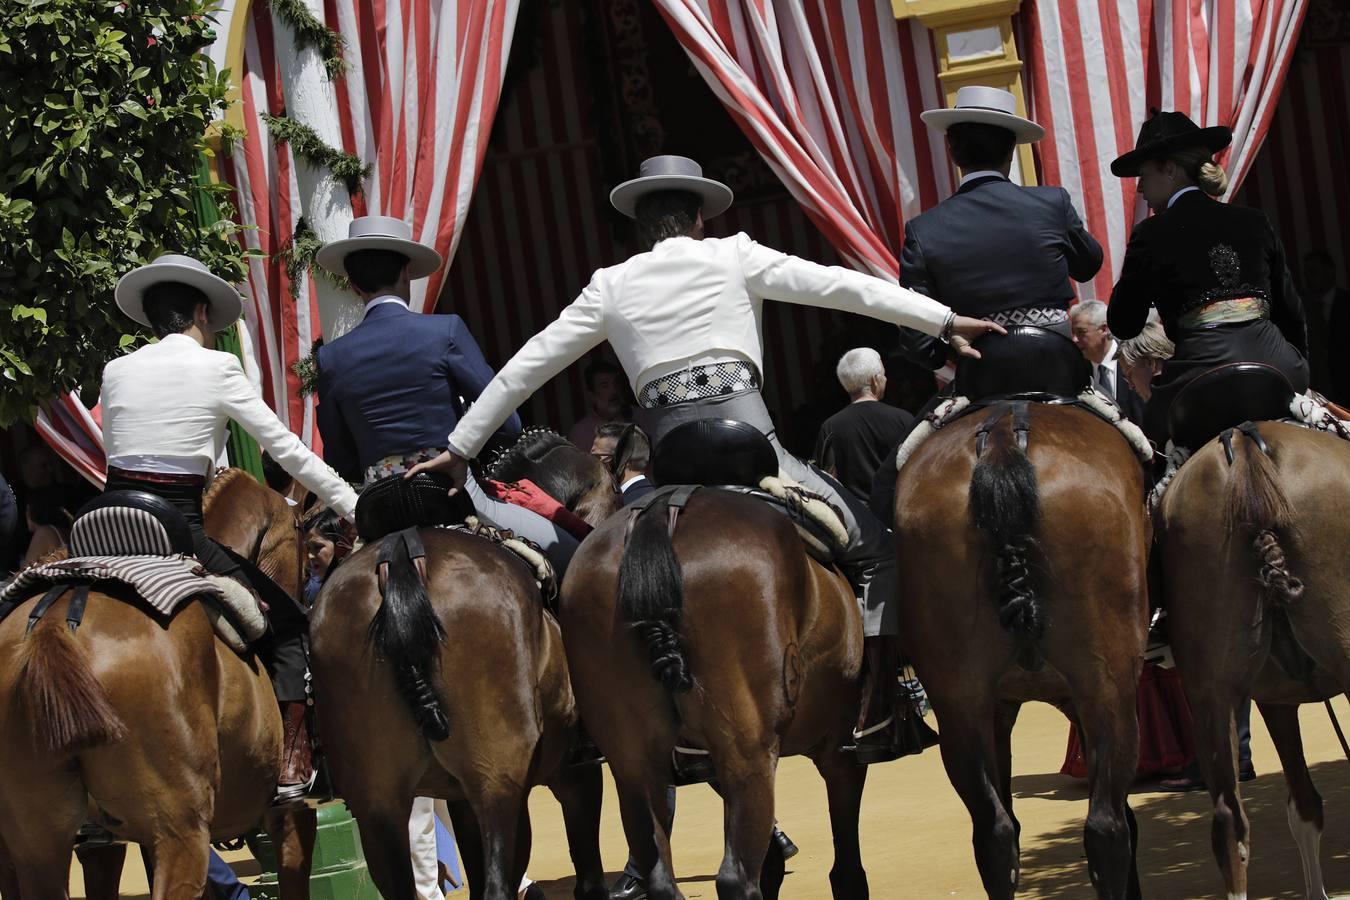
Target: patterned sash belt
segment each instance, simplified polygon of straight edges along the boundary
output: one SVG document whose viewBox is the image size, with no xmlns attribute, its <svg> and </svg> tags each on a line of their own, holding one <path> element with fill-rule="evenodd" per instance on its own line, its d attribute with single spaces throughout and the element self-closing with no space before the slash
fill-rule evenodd
<svg viewBox="0 0 1350 900">
<path fill-rule="evenodd" d="M 641 386 L 638 395 L 639 405 L 646 409 L 737 393 L 749 390 L 758 390 L 761 386 L 760 376 L 752 364 L 740 360 L 710 365 L 693 367 L 659 377 Z"/>
<path fill-rule="evenodd" d="M 1182 314 L 1178 319 L 1178 325 L 1184 329 L 1197 329 L 1229 324 L 1237 324 L 1260 320 L 1269 318 L 1269 302 L 1263 298 L 1252 296 L 1212 301 Z"/>
<path fill-rule="evenodd" d="M 444 452 L 444 448 L 422 448 L 409 453 L 385 457 L 366 469 L 364 485 L 368 485 L 383 478 L 405 473 L 420 463 L 432 460 Z"/>
<path fill-rule="evenodd" d="M 1000 311 L 989 315 L 988 319 L 1004 327 L 1027 325 L 1041 327 L 1047 327 L 1068 322 L 1069 315 L 1066 309 L 1029 306 Z"/>
</svg>

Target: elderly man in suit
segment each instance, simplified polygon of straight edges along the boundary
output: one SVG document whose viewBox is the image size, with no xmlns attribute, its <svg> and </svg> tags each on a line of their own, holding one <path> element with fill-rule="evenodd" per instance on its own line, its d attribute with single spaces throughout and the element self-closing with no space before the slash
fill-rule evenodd
<svg viewBox="0 0 1350 900">
<path fill-rule="evenodd" d="M 1126 418 L 1142 427 L 1144 418 L 1144 400 L 1134 391 L 1118 353 L 1119 345 L 1108 328 L 1106 304 L 1098 300 L 1090 300 L 1077 304 L 1071 311 L 1072 338 L 1093 368 L 1094 380 L 1099 391 L 1112 399 Z"/>
<path fill-rule="evenodd" d="M 946 134 L 949 153 L 962 175 L 957 193 L 906 223 L 901 259 L 901 284 L 923 294 L 943 298 L 958 314 L 989 319 L 1005 326 L 1026 324 L 1050 328 L 1070 337 L 1068 309 L 1075 296 L 1069 280 L 1086 282 L 1096 275 L 1104 259 L 1100 244 L 1088 233 L 1067 192 L 1061 187 L 1023 187 L 1009 180 L 1016 145 L 1041 140 L 1045 129 L 1017 115 L 1014 95 L 992 87 L 971 86 L 959 89 L 955 108 L 925 111 L 921 117 L 929 126 Z M 948 348 L 923 334 L 903 329 L 902 352 L 916 362 L 937 370 L 948 361 Z"/>
</svg>

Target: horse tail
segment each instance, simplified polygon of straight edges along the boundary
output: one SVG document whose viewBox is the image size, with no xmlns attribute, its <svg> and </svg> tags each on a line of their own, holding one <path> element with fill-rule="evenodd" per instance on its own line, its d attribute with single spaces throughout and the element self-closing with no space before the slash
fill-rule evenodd
<svg viewBox="0 0 1350 900">
<path fill-rule="evenodd" d="M 20 645 L 16 657 L 15 695 L 25 712 L 38 747 L 54 755 L 64 755 L 118 741 L 127 735 L 126 727 L 114 708 L 107 692 L 90 667 L 86 654 L 62 619 L 41 620 Z"/>
<path fill-rule="evenodd" d="M 440 700 L 427 678 L 437 661 L 446 633 L 431 603 L 419 561 L 426 556 L 415 529 L 385 536 L 378 557 L 382 601 L 369 626 L 368 637 L 376 652 L 394 666 L 399 691 L 409 705 L 420 730 L 431 740 L 445 740 L 449 734 L 449 726 Z M 409 545 L 410 537 L 417 550 L 416 559 Z"/>
<path fill-rule="evenodd" d="M 1297 601 L 1304 594 L 1304 584 L 1287 569 L 1286 557 L 1277 532 L 1282 529 L 1288 530 L 1292 523 L 1292 507 L 1281 486 L 1277 467 L 1272 459 L 1250 438 L 1239 441 L 1235 430 L 1232 467 L 1225 507 L 1225 519 L 1230 535 L 1249 528 L 1254 534 L 1252 548 L 1260 565 L 1259 577 L 1264 597 L 1277 605 L 1287 605 Z"/>
<path fill-rule="evenodd" d="M 668 531 L 668 497 L 659 497 L 639 513 L 627 541 L 620 564 L 618 587 L 621 612 L 647 644 L 653 676 L 673 693 L 684 693 L 692 690 L 693 682 L 678 629 L 683 603 L 683 577 Z"/>
<path fill-rule="evenodd" d="M 989 432 L 987 448 L 974 465 L 969 492 L 969 510 L 973 524 L 990 537 L 997 550 L 1001 625 L 1027 643 L 1038 640 L 1044 631 L 1043 599 L 1032 585 L 1027 556 L 1034 541 L 1032 533 L 1041 516 L 1039 490 L 1035 469 L 1026 453 L 1012 441 L 1010 432 L 997 428 Z"/>
</svg>

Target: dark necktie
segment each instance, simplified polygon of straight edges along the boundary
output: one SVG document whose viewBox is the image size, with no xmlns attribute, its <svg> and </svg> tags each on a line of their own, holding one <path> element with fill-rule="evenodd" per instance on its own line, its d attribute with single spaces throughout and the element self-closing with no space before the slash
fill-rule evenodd
<svg viewBox="0 0 1350 900">
<path fill-rule="evenodd" d="M 1114 401 L 1116 398 L 1115 393 L 1112 389 L 1108 374 L 1108 369 L 1105 363 L 1097 365 L 1097 379 L 1099 388 L 1103 393 Z"/>
</svg>

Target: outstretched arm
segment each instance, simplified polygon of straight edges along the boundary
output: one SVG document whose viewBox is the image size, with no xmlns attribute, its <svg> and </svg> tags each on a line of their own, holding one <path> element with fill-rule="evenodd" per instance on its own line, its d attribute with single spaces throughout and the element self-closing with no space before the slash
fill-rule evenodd
<svg viewBox="0 0 1350 900">
<path fill-rule="evenodd" d="M 237 358 L 228 355 L 221 374 L 220 412 L 239 423 L 284 470 L 349 521 L 353 520 L 357 497 L 351 487 L 292 433 L 265 404 L 248 381 Z"/>
</svg>

